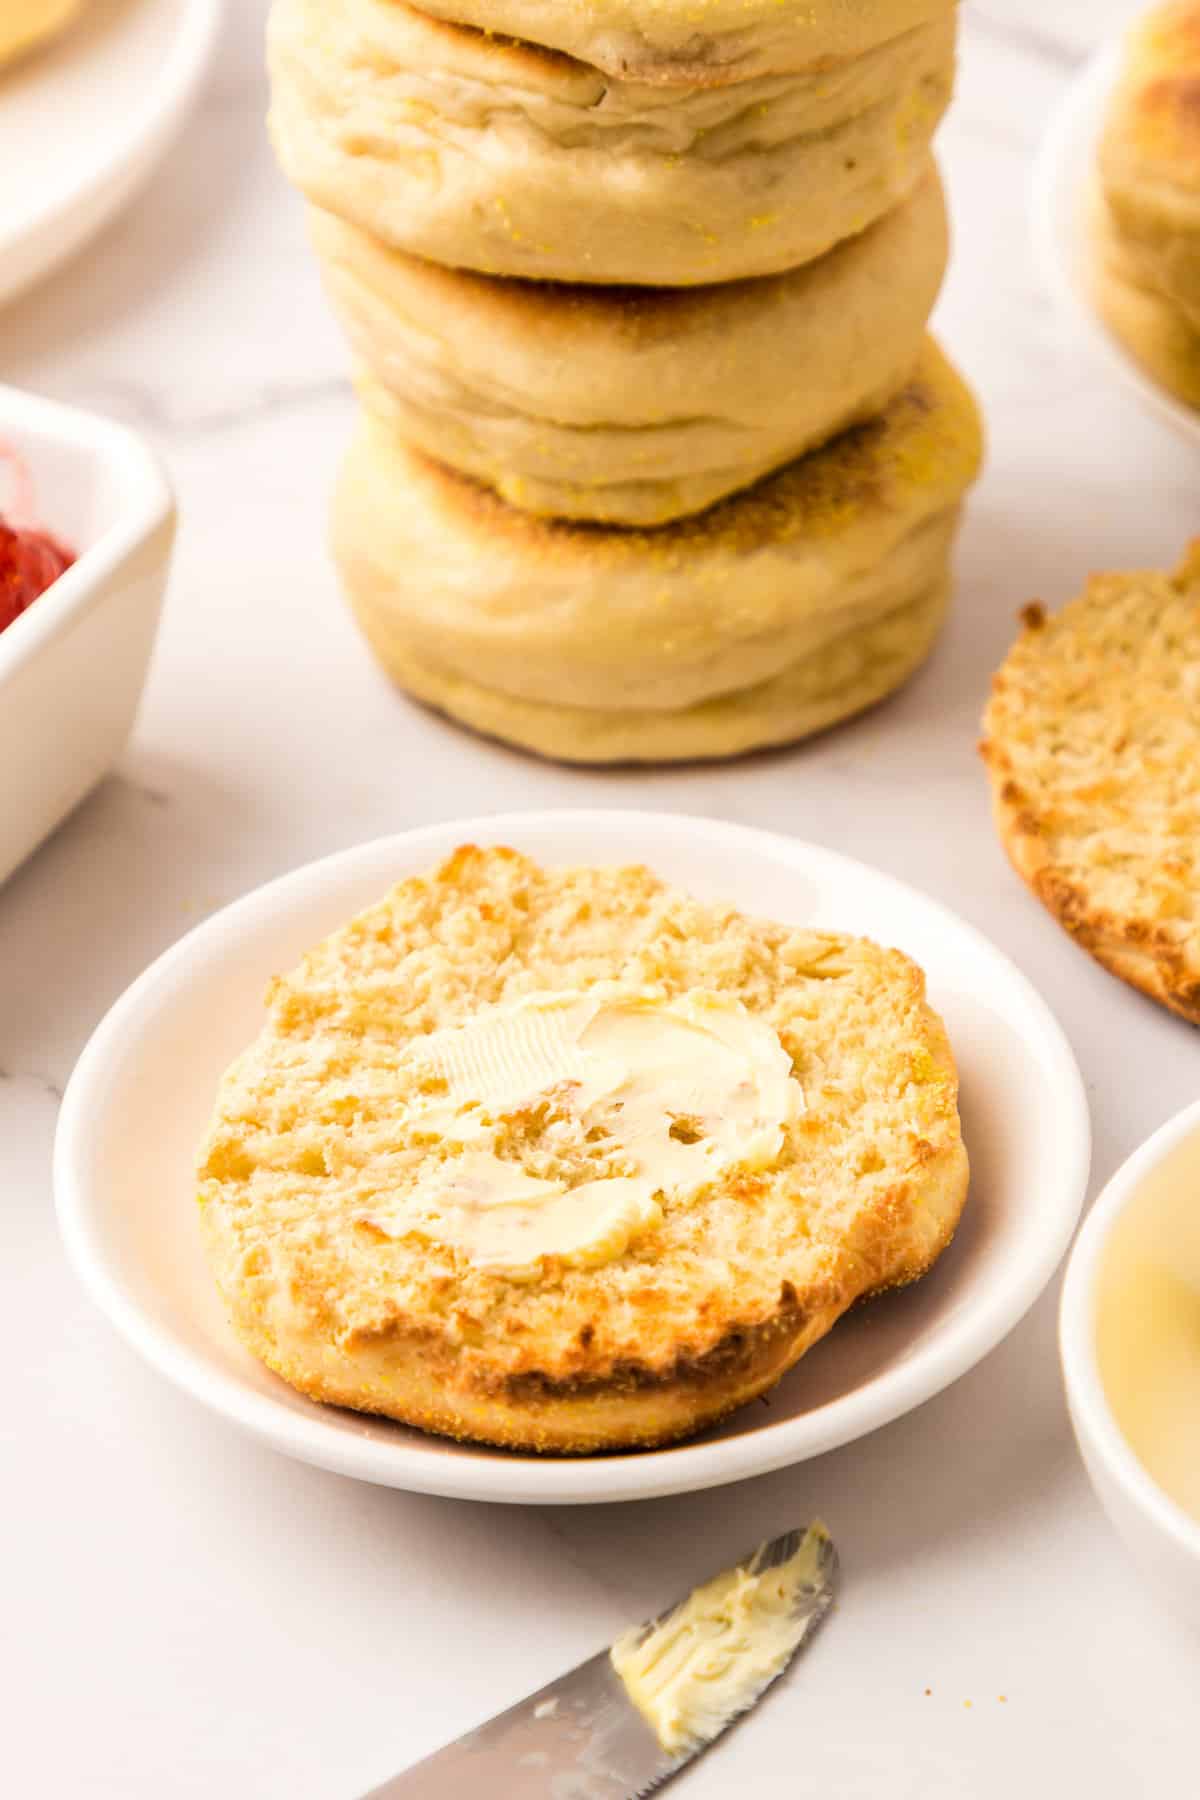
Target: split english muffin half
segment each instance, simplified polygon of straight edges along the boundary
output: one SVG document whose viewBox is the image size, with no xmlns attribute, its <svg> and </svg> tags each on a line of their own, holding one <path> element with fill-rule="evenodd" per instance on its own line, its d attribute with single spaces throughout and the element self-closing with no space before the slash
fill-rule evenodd
<svg viewBox="0 0 1200 1800">
<path fill-rule="evenodd" d="M 913 372 L 946 266 L 949 234 L 941 185 L 933 165 L 914 194 L 883 219 L 816 262 L 777 277 L 688 289 L 576 287 L 496 278 L 442 267 L 396 250 L 328 213 L 313 211 L 312 231 L 328 289 L 359 363 L 361 398 L 368 409 L 424 454 L 488 484 L 513 505 L 539 514 L 617 524 L 656 525 L 697 512 L 884 409 Z"/>
<path fill-rule="evenodd" d="M 429 1431 L 529 1450 L 578 1453 L 655 1444 L 692 1433 L 767 1389 L 861 1297 L 920 1277 L 949 1243 L 965 1200 L 968 1178 L 952 1053 L 914 963 L 864 940 L 754 919 L 667 887 L 644 867 L 545 869 L 512 850 L 465 848 L 428 876 L 404 881 L 273 985 L 263 1032 L 225 1076 L 198 1172 L 203 1231 L 217 1280 L 239 1337 L 284 1379 L 315 1399 L 390 1416 Z"/>
<path fill-rule="evenodd" d="M 284 171 L 314 204 L 392 246 L 435 262 L 535 280 L 661 286 L 699 285 L 774 273 L 810 261 L 863 230 L 906 197 L 925 175 L 930 143 L 954 86 L 955 20 L 950 11 L 851 62 L 809 73 L 760 76 L 732 87 L 669 89 L 624 82 L 560 54 L 433 20 L 397 0 L 275 0 L 270 22 L 271 132 Z"/>
<path fill-rule="evenodd" d="M 982 425 L 971 392 L 930 340 L 910 381 L 881 416 L 696 517 L 648 532 L 538 519 L 507 505 L 490 491 L 409 449 L 377 420 L 366 419 L 342 471 L 334 503 L 333 546 L 352 608 L 383 665 L 400 684 L 467 723 L 546 755 L 576 761 L 679 760 L 732 754 L 801 737 L 880 699 L 928 653 L 944 610 L 959 506 L 981 463 Z"/>
<path fill-rule="evenodd" d="M 1094 576 L 1081 595 L 1050 617 L 1037 605 L 1026 610 L 1024 629 L 997 676 L 985 717 L 982 750 L 989 770 L 998 831 L 1015 868 L 1076 942 L 1114 973 L 1195 1024 L 1200 1024 L 1200 543 L 1173 574 L 1143 570 Z"/>
</svg>

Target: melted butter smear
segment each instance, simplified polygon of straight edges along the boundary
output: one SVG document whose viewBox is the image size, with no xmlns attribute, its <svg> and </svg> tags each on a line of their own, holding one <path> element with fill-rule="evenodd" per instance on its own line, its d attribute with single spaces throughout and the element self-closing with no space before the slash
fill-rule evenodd
<svg viewBox="0 0 1200 1800">
<path fill-rule="evenodd" d="M 451 1153 L 385 1216 L 373 1215 L 370 1222 L 391 1237 L 414 1231 L 464 1250 L 480 1263 L 520 1276 L 551 1255 L 577 1266 L 596 1266 L 621 1255 L 636 1235 L 660 1221 L 663 1195 L 695 1192 L 731 1167 L 766 1169 L 779 1157 L 787 1124 L 803 1108 L 803 1096 L 778 1036 L 739 1002 L 703 992 L 670 1001 L 636 992 L 538 994 L 492 1009 L 464 1027 L 430 1034 L 410 1052 L 445 1088 L 410 1121 L 419 1129 L 436 1134 Z M 497 1155 L 498 1137 L 515 1115 L 532 1116 L 543 1106 L 548 1119 L 535 1138 L 540 1158 L 571 1169 L 568 1178 L 545 1179 L 527 1169 L 520 1154 Z M 620 1170 L 588 1178 L 596 1154 Z"/>
<path fill-rule="evenodd" d="M 611 1660 L 630 1697 L 669 1755 L 693 1750 L 709 1743 L 739 1714 L 752 1706 L 772 1680 L 783 1671 L 809 1629 L 813 1613 L 799 1602 L 819 1578 L 826 1530 L 814 1523 L 788 1561 L 766 1570 L 739 1564 L 693 1592 L 685 1602 L 647 1631 L 643 1627 L 624 1635 L 612 1647 Z"/>
</svg>

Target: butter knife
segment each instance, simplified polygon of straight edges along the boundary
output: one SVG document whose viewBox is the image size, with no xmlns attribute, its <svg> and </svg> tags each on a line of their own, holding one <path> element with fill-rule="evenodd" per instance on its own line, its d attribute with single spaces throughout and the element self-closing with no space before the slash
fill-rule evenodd
<svg viewBox="0 0 1200 1800">
<path fill-rule="evenodd" d="M 808 1642 L 833 1601 L 838 1575 L 836 1551 L 823 1531 L 809 1536 L 815 1550 L 812 1572 L 795 1596 L 790 1616 L 799 1634 L 783 1662 L 748 1699 L 704 1740 L 673 1754 L 663 1749 L 654 1730 L 632 1701 L 607 1649 L 365 1795 L 362 1800 L 517 1800 L 641 1800 L 681 1771 L 785 1672 L 797 1650 Z M 757 1574 L 789 1563 L 807 1541 L 804 1531 L 791 1531 L 761 1547 L 735 1567 Z M 643 1637 L 671 1618 L 677 1609 L 672 1608 L 640 1629 Z"/>
</svg>

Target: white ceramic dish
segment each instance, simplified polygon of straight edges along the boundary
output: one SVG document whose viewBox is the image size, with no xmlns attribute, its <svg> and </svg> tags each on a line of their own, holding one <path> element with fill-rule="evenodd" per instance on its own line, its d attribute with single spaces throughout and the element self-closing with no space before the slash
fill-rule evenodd
<svg viewBox="0 0 1200 1800">
<path fill-rule="evenodd" d="M 1156 1484 L 1125 1437 L 1103 1385 L 1097 1344 L 1099 1310 L 1103 1298 L 1102 1269 L 1115 1227 L 1141 1207 L 1155 1206 L 1170 1183 L 1200 1184 L 1200 1106 L 1198 1102 L 1167 1122 L 1117 1171 L 1091 1210 L 1070 1257 L 1060 1309 L 1060 1345 L 1068 1403 L 1078 1442 L 1097 1495 L 1136 1559 L 1176 1610 L 1200 1630 L 1200 1525 Z"/>
<path fill-rule="evenodd" d="M 222 12 L 222 0 L 90 0 L 84 12 L 59 39 L 0 71 L 0 303 L 14 296 L 83 246 L 134 195 L 181 128 L 210 60 Z"/>
<path fill-rule="evenodd" d="M 211 918 L 153 965 L 113 1009 L 83 1054 L 65 1097 L 56 1148 L 55 1181 L 61 1226 L 74 1268 L 115 1325 L 154 1366 L 193 1396 L 276 1449 L 329 1469 L 393 1486 L 453 1496 L 511 1502 L 578 1503 L 670 1494 L 734 1481 L 820 1454 L 894 1419 L 955 1380 L 1004 1337 L 1043 1289 L 1065 1250 L 1082 1204 L 1089 1163 L 1089 1122 L 1082 1085 L 1068 1043 L 1032 986 L 990 943 L 939 905 L 886 876 L 828 851 L 775 835 L 696 818 L 633 812 L 565 811 L 468 820 L 404 834 L 337 855 L 282 878 Z M 852 1314 L 770 1396 L 695 1442 L 658 1451 L 579 1460 L 549 1460 L 451 1444 L 379 1419 L 321 1408 L 292 1391 L 242 1350 L 226 1324 L 202 1257 L 194 1215 L 191 1166 L 222 1069 L 260 1027 L 264 984 L 333 928 L 407 874 L 426 870 L 463 841 L 511 843 L 549 863 L 640 860 L 696 894 L 727 898 L 748 911 L 874 936 L 914 954 L 928 973 L 932 1000 L 947 1020 L 961 1068 L 965 1133 L 973 1164 L 972 1194 L 957 1240 L 928 1279 Z"/>
<path fill-rule="evenodd" d="M 0 387 L 0 442 L 16 450 L 30 467 L 40 522 L 77 552 L 77 562 L 0 636 L 0 766 L 5 772 L 6 803 L 0 808 L 0 883 L 109 770 L 126 742 L 142 690 L 157 627 L 174 534 L 174 509 L 170 488 L 156 459 L 133 433 L 99 418 Z M 0 512 L 6 503 L 6 467 L 0 463 Z"/>
<path fill-rule="evenodd" d="M 1185 438 L 1200 443 L 1200 416 L 1157 384 L 1105 325 L 1092 304 L 1089 274 L 1088 202 L 1107 103 L 1120 69 L 1121 45 L 1102 50 L 1073 82 L 1052 121 L 1036 163 L 1033 190 L 1033 229 L 1035 246 L 1043 276 L 1063 314 L 1100 365 Z"/>
</svg>

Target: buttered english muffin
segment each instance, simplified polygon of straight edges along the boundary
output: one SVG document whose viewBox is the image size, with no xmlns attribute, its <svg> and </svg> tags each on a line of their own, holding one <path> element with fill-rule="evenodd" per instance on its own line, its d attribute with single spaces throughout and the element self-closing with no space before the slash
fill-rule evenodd
<svg viewBox="0 0 1200 1800">
<path fill-rule="evenodd" d="M 931 138 L 951 95 L 956 27 L 951 9 L 849 62 L 804 73 L 759 76 L 732 87 L 662 88 L 616 79 L 562 54 L 437 21 L 397 0 L 275 0 L 270 23 L 271 132 L 284 171 L 312 202 L 385 243 L 433 261 L 494 274 L 564 282 L 685 286 L 770 274 L 811 260 L 864 229 L 911 193 L 925 175 Z"/>
<path fill-rule="evenodd" d="M 980 464 L 982 431 L 973 396 L 931 342 L 909 382 L 881 416 L 698 516 L 647 532 L 536 519 L 403 445 L 395 432 L 368 418 L 344 467 L 334 505 L 334 548 L 351 604 L 380 661 L 401 685 L 470 725 L 550 756 L 582 762 L 675 760 L 728 755 L 801 737 L 883 698 L 928 654 L 944 612 L 959 505 Z"/>
<path fill-rule="evenodd" d="M 84 0 L 0 0 L 0 63 L 9 62 L 33 49 L 62 30 L 81 9 Z"/>
<path fill-rule="evenodd" d="M 1056 616 L 1028 608 L 1023 632 L 999 672 L 985 717 L 983 750 L 991 778 L 998 829 L 1014 866 L 1073 938 L 1107 968 L 1193 1022 L 1200 1025 L 1200 547 L 1197 543 L 1174 574 L 1144 571 L 1099 575 Z"/>
<path fill-rule="evenodd" d="M 1112 101 L 1099 154 L 1099 194 L 1096 223 L 1096 300 L 1108 325 L 1157 381 L 1191 406 L 1200 406 L 1200 0 L 1175 0 L 1148 13 L 1130 33 L 1122 76 Z"/>
<path fill-rule="evenodd" d="M 442 267 L 397 251 L 329 214 L 313 211 L 312 228 L 326 283 L 357 355 L 361 399 L 408 444 L 496 489 L 512 505 L 541 514 L 618 524 L 657 525 L 702 509 L 884 409 L 912 375 L 946 264 L 948 237 L 942 188 L 932 164 L 917 192 L 869 230 L 801 269 L 765 279 L 686 289 L 577 287 L 501 279 Z"/>
<path fill-rule="evenodd" d="M 205 1242 L 235 1329 L 254 1353 L 305 1394 L 446 1434 L 528 1449 L 575 1452 L 651 1444 L 691 1433 L 771 1386 L 859 1297 L 922 1275 L 950 1240 L 965 1199 L 967 1176 L 951 1051 L 913 963 L 863 940 L 755 920 L 668 888 L 643 867 L 544 869 L 512 850 L 463 848 L 431 876 L 406 880 L 272 986 L 263 1033 L 225 1075 L 198 1173 Z"/>
</svg>

